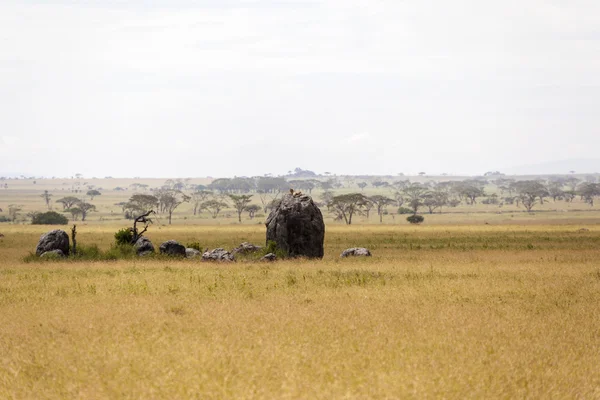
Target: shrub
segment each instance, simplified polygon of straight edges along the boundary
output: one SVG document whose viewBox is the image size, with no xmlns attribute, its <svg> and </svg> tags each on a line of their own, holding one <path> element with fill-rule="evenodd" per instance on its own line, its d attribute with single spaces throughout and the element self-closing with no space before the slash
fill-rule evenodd
<svg viewBox="0 0 600 400">
<path fill-rule="evenodd" d="M 117 245 L 130 245 L 133 239 L 133 233 L 130 228 L 123 228 L 115 233 L 114 238 L 115 236 L 115 241 Z"/>
<path fill-rule="evenodd" d="M 68 223 L 68 219 L 64 216 L 54 211 L 50 211 L 43 213 L 35 214 L 32 219 L 32 224 L 39 225 L 64 225 Z"/>
<path fill-rule="evenodd" d="M 11 222 L 11 219 L 5 216 L 0 216 L 0 222 Z"/>
<path fill-rule="evenodd" d="M 201 252 L 203 251 L 201 247 L 199 242 L 191 242 L 186 245 L 187 248 L 190 248 L 195 249 Z"/>
<path fill-rule="evenodd" d="M 407 216 L 407 221 L 412 224 L 419 224 L 423 222 L 424 221 L 424 217 L 420 215 L 412 215 L 408 217 Z"/>
<path fill-rule="evenodd" d="M 287 254 L 281 249 L 278 248 L 276 242 L 274 241 L 268 241 L 266 247 L 264 248 L 263 249 L 261 257 L 265 255 L 270 253 L 274 253 L 278 259 L 281 259 L 286 258 Z"/>
<path fill-rule="evenodd" d="M 405 207 L 400 207 L 398 210 L 398 214 L 413 214 L 413 210 L 410 209 Z"/>
</svg>

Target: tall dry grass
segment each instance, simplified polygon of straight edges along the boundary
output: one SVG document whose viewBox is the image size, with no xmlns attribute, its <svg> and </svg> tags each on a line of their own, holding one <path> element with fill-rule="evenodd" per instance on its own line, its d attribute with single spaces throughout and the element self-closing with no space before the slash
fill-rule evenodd
<svg viewBox="0 0 600 400">
<path fill-rule="evenodd" d="M 328 227 L 325 259 L 261 263 L 209 264 L 191 260 L 139 260 L 108 262 L 71 262 L 23 263 L 23 256 L 33 249 L 43 227 L 9 227 L 0 243 L 0 398 L 98 399 L 127 398 L 432 398 L 600 398 L 600 232 L 592 225 L 587 232 L 578 232 L 579 226 L 496 227 L 487 225 L 458 227 Z M 175 227 L 149 230 L 155 244 L 163 240 L 197 241 L 207 247 L 232 247 L 243 240 L 264 241 L 263 227 Z M 116 226 L 80 227 L 79 241 L 109 248 Z M 373 258 L 339 260 L 341 249 L 362 244 L 373 249 Z"/>
</svg>

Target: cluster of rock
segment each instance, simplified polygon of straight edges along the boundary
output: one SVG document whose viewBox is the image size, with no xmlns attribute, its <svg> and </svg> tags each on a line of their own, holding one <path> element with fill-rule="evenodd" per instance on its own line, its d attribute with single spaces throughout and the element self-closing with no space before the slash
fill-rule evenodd
<svg viewBox="0 0 600 400">
<path fill-rule="evenodd" d="M 311 197 L 300 193 L 291 193 L 284 196 L 280 204 L 271 213 L 266 222 L 267 231 L 266 236 L 267 243 L 274 242 L 279 250 L 289 257 L 323 258 L 324 252 L 324 241 L 325 227 L 321 211 L 313 201 Z M 213 261 L 230 262 L 235 261 L 235 255 L 246 255 L 260 251 L 264 248 L 247 242 L 242 243 L 230 252 L 222 248 L 218 248 L 203 252 L 193 248 L 188 248 L 173 239 L 159 245 L 159 253 L 172 257 L 193 258 L 200 257 L 204 261 Z M 42 235 L 36 249 L 36 254 L 41 257 L 65 257 L 69 255 L 69 238 L 66 232 L 61 230 L 55 230 Z M 134 245 L 137 256 L 145 256 L 155 253 L 155 247 L 147 237 L 140 237 Z M 367 248 L 348 248 L 341 253 L 342 258 L 353 256 L 372 256 Z M 263 261 L 274 261 L 278 258 L 275 253 L 270 253 L 259 259 Z"/>
</svg>

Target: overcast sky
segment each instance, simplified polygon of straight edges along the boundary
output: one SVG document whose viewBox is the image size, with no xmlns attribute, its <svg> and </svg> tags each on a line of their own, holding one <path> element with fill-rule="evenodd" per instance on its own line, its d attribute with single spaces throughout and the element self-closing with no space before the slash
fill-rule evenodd
<svg viewBox="0 0 600 400">
<path fill-rule="evenodd" d="M 600 141 L 600 3 L 596 0 L 201 0 L 1 0 L 0 5 L 0 174 L 56 175 L 176 177 L 280 174 L 299 166 L 319 172 L 387 174 L 418 172 L 480 174 L 488 170 L 564 159 L 597 158 Z"/>
</svg>

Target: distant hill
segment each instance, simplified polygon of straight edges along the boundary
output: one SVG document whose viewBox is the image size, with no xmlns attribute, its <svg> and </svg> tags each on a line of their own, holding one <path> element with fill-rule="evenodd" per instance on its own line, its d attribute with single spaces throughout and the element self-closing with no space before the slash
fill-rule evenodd
<svg viewBox="0 0 600 400">
<path fill-rule="evenodd" d="M 508 168 L 498 169 L 503 173 L 509 175 L 531 175 L 568 174 L 574 170 L 576 174 L 595 173 L 600 172 L 600 159 L 571 159 L 569 160 L 564 160 L 541 163 L 537 164 L 525 165 Z"/>
</svg>

